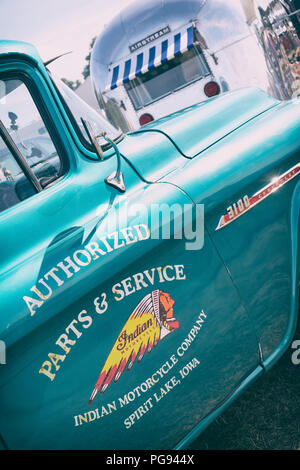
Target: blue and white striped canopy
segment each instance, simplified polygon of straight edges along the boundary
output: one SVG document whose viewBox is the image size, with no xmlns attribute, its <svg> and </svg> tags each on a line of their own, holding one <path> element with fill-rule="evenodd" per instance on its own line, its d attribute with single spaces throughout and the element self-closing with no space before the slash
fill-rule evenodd
<svg viewBox="0 0 300 470">
<path fill-rule="evenodd" d="M 110 67 L 110 71 L 108 83 L 104 91 L 105 92 L 112 90 L 121 85 L 156 67 L 193 47 L 194 41 L 193 26 L 191 26 L 173 34 L 170 33 L 168 37 L 160 42 L 148 47 L 148 49 L 144 48 L 142 51 L 132 54 L 121 63 L 115 64 Z"/>
</svg>

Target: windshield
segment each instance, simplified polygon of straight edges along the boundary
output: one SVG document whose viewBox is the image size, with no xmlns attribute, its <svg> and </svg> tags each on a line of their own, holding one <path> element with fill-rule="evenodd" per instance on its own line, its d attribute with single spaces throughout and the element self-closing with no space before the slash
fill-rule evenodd
<svg viewBox="0 0 300 470">
<path fill-rule="evenodd" d="M 62 98 L 63 104 L 81 141 L 89 148 L 91 144 L 88 136 L 83 126 L 81 119 L 82 118 L 90 123 L 95 136 L 105 132 L 111 140 L 115 140 L 122 135 L 122 131 L 116 128 L 111 124 L 107 120 L 101 113 L 101 111 L 98 112 L 92 108 L 64 83 L 61 80 L 49 73 L 50 76 Z M 101 146 L 106 146 L 107 142 L 102 136 L 97 139 Z"/>
</svg>

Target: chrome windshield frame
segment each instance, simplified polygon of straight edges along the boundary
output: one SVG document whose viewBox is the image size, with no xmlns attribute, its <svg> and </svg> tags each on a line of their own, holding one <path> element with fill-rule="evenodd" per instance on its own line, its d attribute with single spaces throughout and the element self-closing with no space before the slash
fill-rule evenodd
<svg viewBox="0 0 300 470">
<path fill-rule="evenodd" d="M 59 97 L 59 98 L 75 132 L 83 146 L 89 151 L 94 152 L 95 150 L 93 146 L 89 140 L 85 136 L 78 125 L 77 120 L 69 106 L 66 100 L 63 96 L 56 81 L 56 79 L 48 68 L 47 69 L 48 75 Z M 110 137 L 113 142 L 117 144 L 124 138 L 124 134 L 121 129 L 119 129 L 120 133 L 114 138 Z M 100 146 L 103 152 L 113 147 L 106 140 L 105 143 L 99 143 Z M 87 108 L 91 108 L 93 112 L 97 113 L 97 111 L 89 106 L 83 99 L 82 102 Z M 100 118 L 107 121 L 108 126 L 113 127 L 112 124 L 101 115 L 99 114 Z M 76 97 L 80 99 L 73 90 L 70 89 L 70 92 L 74 93 Z M 116 133 L 119 130 L 115 129 Z"/>
</svg>

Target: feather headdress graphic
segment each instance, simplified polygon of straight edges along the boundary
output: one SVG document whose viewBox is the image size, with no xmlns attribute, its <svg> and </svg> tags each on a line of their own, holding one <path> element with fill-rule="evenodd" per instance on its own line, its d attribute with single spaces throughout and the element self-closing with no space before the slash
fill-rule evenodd
<svg viewBox="0 0 300 470">
<path fill-rule="evenodd" d="M 160 340 L 164 338 L 179 327 L 179 322 L 174 318 L 173 309 L 175 301 L 171 298 L 169 294 L 159 290 L 155 290 L 143 298 L 136 307 L 129 317 L 117 338 L 104 364 L 89 400 L 90 405 L 99 392 L 104 393 L 110 385 L 112 381 L 117 382 L 123 373 L 125 369 L 130 370 L 136 360 L 140 362 L 146 352 L 150 353 Z"/>
</svg>

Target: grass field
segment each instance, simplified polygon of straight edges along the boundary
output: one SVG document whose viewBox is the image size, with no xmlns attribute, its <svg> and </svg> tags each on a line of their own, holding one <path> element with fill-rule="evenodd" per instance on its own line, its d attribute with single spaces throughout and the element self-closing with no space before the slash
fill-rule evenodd
<svg viewBox="0 0 300 470">
<path fill-rule="evenodd" d="M 290 347 L 283 357 L 269 372 L 265 374 L 255 383 L 220 417 L 189 447 L 190 449 L 225 450 L 239 449 L 246 450 L 263 450 L 300 449 L 300 365 L 294 365 L 291 360 L 293 350 Z M 299 321 L 295 338 L 300 341 L 300 323 Z"/>
</svg>

